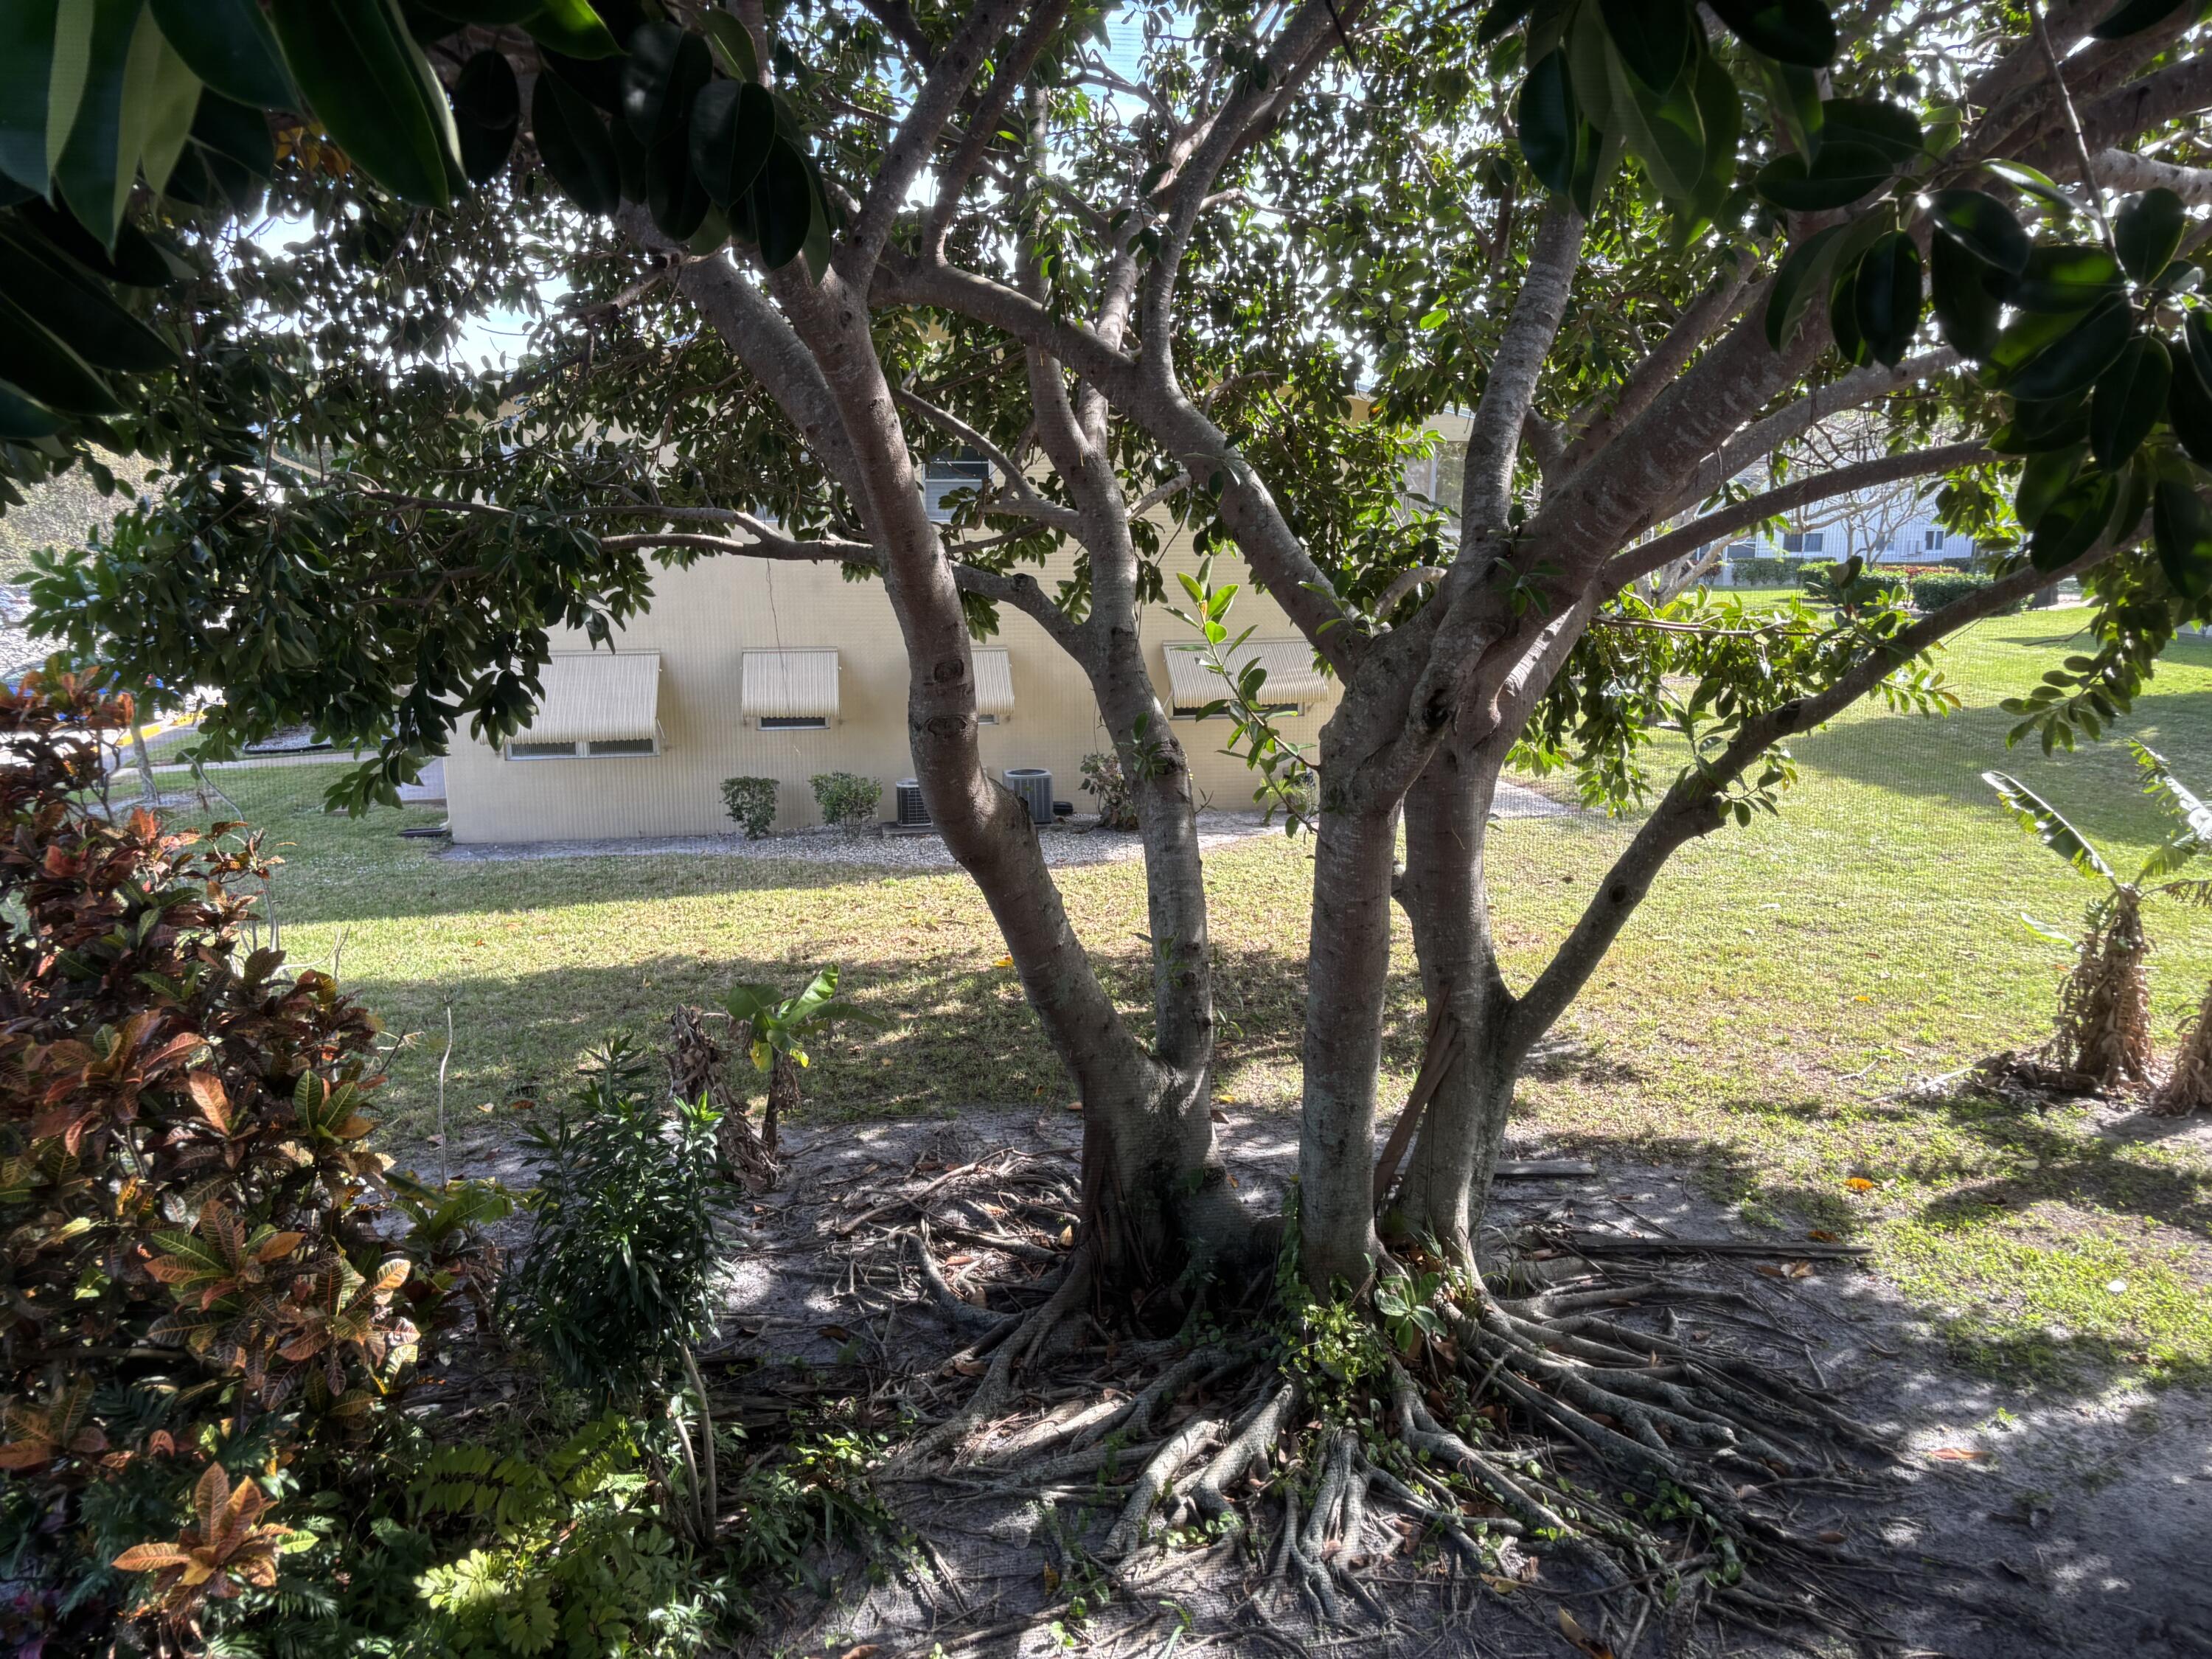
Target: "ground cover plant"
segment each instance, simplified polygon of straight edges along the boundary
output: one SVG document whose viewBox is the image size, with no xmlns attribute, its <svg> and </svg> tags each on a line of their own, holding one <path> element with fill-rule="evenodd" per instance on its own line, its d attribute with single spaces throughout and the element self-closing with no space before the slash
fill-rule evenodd
<svg viewBox="0 0 2212 1659">
<path fill-rule="evenodd" d="M 1640 1610 L 1817 1613 L 1802 1571 L 1819 1553 L 1788 1514 L 1713 1478 L 1732 1459 L 1820 1478 L 1860 1431 L 1772 1374 L 1749 1381 L 1474 1252 L 1520 1068 L 1596 976 L 1670 858 L 1781 806 L 1799 737 L 1869 696 L 1902 717 L 1953 702 L 1929 649 L 2017 599 L 2078 575 L 2093 602 L 2090 641 L 2022 698 L 2014 733 L 2069 750 L 2133 705 L 2160 649 L 2212 597 L 2212 530 L 2196 465 L 2212 452 L 2212 333 L 2186 295 L 2197 171 L 2131 153 L 2211 102 L 2185 7 L 2144 3 L 2051 20 L 1991 6 L 1899 24 L 1824 6 L 1505 4 L 1433 15 L 1319 1 L 1256 21 L 1148 13 L 1139 84 L 1087 58 L 1091 15 L 985 3 L 953 15 L 708 13 L 685 23 L 562 1 L 478 33 L 376 5 L 374 27 L 326 35 L 289 7 L 199 29 L 111 27 L 79 113 L 77 37 L 31 28 L 64 96 L 17 180 L 68 205 L 11 208 L 23 261 L 70 260 L 192 309 L 193 375 L 88 276 L 87 302 L 36 326 L 10 469 L 35 475 L 98 434 L 181 463 L 160 505 L 37 583 L 44 623 L 130 684 L 213 684 L 212 752 L 289 720 L 380 748 L 334 799 L 382 800 L 465 720 L 496 741 L 526 719 L 556 621 L 601 639 L 649 596 L 648 556 L 814 558 L 884 578 L 908 655 L 914 763 L 933 823 L 988 900 L 1016 973 L 1085 1109 L 1081 1231 L 1060 1287 L 914 1457 L 956 1443 L 1077 1311 L 1154 1337 L 1273 1283 L 1273 1338 L 1231 1355 L 1250 1414 L 1203 1471 L 1191 1434 L 1155 1447 L 1112 1545 L 1141 1540 L 1153 1497 L 1180 1504 L 1270 1459 L 1319 1348 L 1357 1379 L 1297 1440 L 1331 1504 L 1285 1557 L 1332 1607 L 1336 1524 L 1376 1491 L 1431 1519 L 1393 1469 L 1422 1451 Z M 1191 788 L 1133 624 L 1158 572 L 1158 507 L 1279 602 L 1346 693 L 1312 752 L 1284 743 L 1256 672 L 1224 675 L 1229 714 L 1262 793 L 1314 827 L 1296 1204 L 1257 1218 L 1228 1190 L 1206 1094 L 1219 1022 Z M 1152 1018 L 1125 1019 L 1014 801 L 981 768 L 969 638 L 1009 605 L 1063 645 L 1140 788 Z M 1817 583 L 1818 605 L 1764 617 L 1700 594 L 1659 607 L 1632 590 L 1693 550 L 1829 498 L 1942 473 L 1947 528 L 2027 532 L 1990 586 L 1917 619 L 1854 561 Z M 1492 796 L 1512 761 L 1576 769 L 1585 800 L 1649 806 L 1546 963 L 1513 989 L 1482 884 Z M 486 292 L 522 293 L 550 269 L 589 296 L 544 351 L 523 442 L 483 441 L 507 389 L 405 366 Z M 285 271 L 218 240 L 173 266 L 126 220 L 141 168 L 157 213 L 203 238 L 265 177 L 344 229 Z M 1480 1394 L 1721 1541 L 1715 1553 L 1620 1508 L 1563 1515 L 1566 1477 L 1518 1479 L 1469 1441 Z M 1372 1167 L 1395 910 L 1409 918 L 1427 1007 L 1422 1060 L 1387 1163 Z M 1431 413 L 1474 410 L 1456 514 L 1407 514 L 1397 483 Z M 1744 487 L 1822 415 L 1875 406 L 1889 434 L 1875 458 Z M 951 439 L 989 458 L 998 477 L 940 529 L 916 483 L 915 458 Z M 439 292 L 375 357 L 331 350 L 378 330 L 395 254 Z M 177 58 L 158 130 L 122 125 L 127 67 Z M 1188 591 L 1213 665 L 1235 648 L 1234 581 Z M 1023 568 L 1067 542 L 1079 576 L 1049 595 Z M 1347 408 L 1372 365 L 1376 420 Z"/>
</svg>

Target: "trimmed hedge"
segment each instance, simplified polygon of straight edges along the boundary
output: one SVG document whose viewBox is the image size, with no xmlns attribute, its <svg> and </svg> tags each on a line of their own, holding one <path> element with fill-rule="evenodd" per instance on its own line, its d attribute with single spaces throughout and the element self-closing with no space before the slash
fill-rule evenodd
<svg viewBox="0 0 2212 1659">
<path fill-rule="evenodd" d="M 1913 603 L 1923 613 L 1936 610 L 1990 586 L 1992 578 L 1960 572 L 1923 574 L 1913 580 L 1911 589 Z M 2009 614 L 2021 610 L 2024 601 L 2015 600 L 1998 614 Z"/>
<path fill-rule="evenodd" d="M 777 806 L 778 785 L 774 778 L 740 776 L 723 780 L 720 787 L 730 817 L 743 828 L 748 839 L 764 839 L 772 825 Z"/>
<path fill-rule="evenodd" d="M 882 786 L 876 780 L 842 771 L 813 775 L 809 783 L 826 822 L 841 826 L 852 834 L 860 834 L 874 823 L 882 794 Z"/>
</svg>

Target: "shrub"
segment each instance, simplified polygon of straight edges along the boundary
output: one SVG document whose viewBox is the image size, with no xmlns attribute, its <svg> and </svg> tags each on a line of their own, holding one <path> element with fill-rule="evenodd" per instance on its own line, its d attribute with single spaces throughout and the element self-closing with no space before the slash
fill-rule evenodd
<svg viewBox="0 0 2212 1659">
<path fill-rule="evenodd" d="M 598 1397 L 631 1397 L 663 1377 L 687 1349 L 712 1333 L 722 1224 L 734 1190 L 723 1185 L 713 1107 L 675 1101 L 645 1083 L 649 1066 L 634 1045 L 617 1038 L 591 1057 L 576 1112 L 562 1111 L 552 1130 L 533 1124 L 525 1132 L 537 1155 L 538 1185 L 526 1200 L 533 1221 L 528 1243 L 501 1285 L 501 1303 L 516 1333 L 540 1351 L 563 1382 Z"/>
<path fill-rule="evenodd" d="M 1132 784 L 1117 754 L 1109 751 L 1087 754 L 1080 763 L 1081 788 L 1098 802 L 1100 827 L 1115 830 L 1135 830 L 1139 826 Z"/>
<path fill-rule="evenodd" d="M 876 780 L 842 771 L 816 775 L 809 781 L 825 822 L 843 827 L 850 833 L 858 834 L 875 822 L 883 787 Z"/>
<path fill-rule="evenodd" d="M 777 809 L 778 784 L 771 778 L 742 776 L 725 779 L 720 786 L 730 817 L 743 828 L 748 839 L 759 839 L 767 836 Z"/>
<path fill-rule="evenodd" d="M 1919 575 L 1912 580 L 1911 590 L 1914 605 L 1923 612 L 1931 611 L 1987 588 L 1993 579 L 1987 576 L 1958 572 L 1946 572 Z M 2015 601 L 2005 608 L 2004 615 L 2021 610 L 2022 601 Z"/>
<path fill-rule="evenodd" d="M 290 1463 L 302 1447 L 360 1430 L 405 1377 L 425 1322 L 441 1317 L 475 1255 L 466 1224 L 453 1228 L 432 1263 L 385 1206 L 385 1160 L 367 1148 L 377 1023 L 326 976 L 242 940 L 268 866 L 258 837 L 222 823 L 204 836 L 137 810 L 112 819 L 87 807 L 101 774 L 98 731 L 131 724 L 133 709 L 64 678 L 0 694 L 0 1267 L 10 1291 L 0 1319 L 0 1387 L 6 1414 L 4 1551 L 13 1591 L 9 1634 L 21 1644 L 98 1647 L 133 1584 L 109 1565 L 155 1575 L 141 1584 L 173 1632 L 191 1629 L 206 1597 L 228 1598 L 270 1573 L 263 1492 L 230 1471 Z M 212 1549 L 204 1533 L 215 1510 L 233 1521 L 216 1571 L 175 1571 L 178 1554 Z"/>
<path fill-rule="evenodd" d="M 1833 560 L 1813 560 L 1798 562 L 1796 567 L 1796 579 L 1799 586 L 1808 592 L 1818 592 L 1823 585 L 1832 581 L 1838 567 Z"/>
<path fill-rule="evenodd" d="M 1795 582 L 1805 561 L 1800 558 L 1759 556 L 1733 561 L 1729 564 L 1733 585 L 1754 587 L 1786 586 Z"/>
</svg>

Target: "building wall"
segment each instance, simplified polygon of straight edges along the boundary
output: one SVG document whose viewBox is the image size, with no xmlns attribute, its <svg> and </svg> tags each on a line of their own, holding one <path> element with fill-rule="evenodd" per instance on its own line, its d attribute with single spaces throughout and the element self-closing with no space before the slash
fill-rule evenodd
<svg viewBox="0 0 2212 1659">
<path fill-rule="evenodd" d="M 662 653 L 659 707 L 663 751 L 647 757 L 510 761 L 485 744 L 458 741 L 445 769 L 451 829 L 463 843 L 731 833 L 719 784 L 732 775 L 774 776 L 780 784 L 778 829 L 821 822 L 807 781 L 815 774 L 843 769 L 874 778 L 884 786 L 883 817 L 891 816 L 895 783 L 915 771 L 906 735 L 906 653 L 880 581 L 846 582 L 837 568 L 722 556 L 657 574 L 651 610 L 616 636 L 617 648 Z M 1111 748 L 1083 674 L 1033 622 L 1003 606 L 996 644 L 1009 650 L 1015 712 L 981 732 L 983 758 L 994 773 L 1021 765 L 1049 769 L 1056 797 L 1091 811 L 1077 769 L 1085 754 Z M 740 654 L 747 649 L 836 647 L 840 654 L 840 712 L 825 730 L 763 732 L 740 714 Z M 1230 732 L 1227 721 L 1175 720 L 1204 805 L 1249 810 L 1256 776 L 1219 751 Z M 1294 638 L 1296 631 L 1277 605 L 1256 592 L 1241 567 L 1223 578 L 1240 581 L 1231 629 L 1255 626 L 1255 638 Z M 1147 659 L 1164 705 L 1169 702 L 1164 646 L 1196 638 L 1164 607 L 1148 607 L 1140 618 Z M 1281 729 L 1297 741 L 1316 739 L 1326 707 L 1282 718 Z M 1186 544 L 1164 556 L 1170 589 L 1181 599 L 1173 573 L 1197 568 Z M 586 649 L 581 635 L 556 635 L 556 650 Z M 1048 591 L 1062 571 L 1039 572 Z"/>
</svg>

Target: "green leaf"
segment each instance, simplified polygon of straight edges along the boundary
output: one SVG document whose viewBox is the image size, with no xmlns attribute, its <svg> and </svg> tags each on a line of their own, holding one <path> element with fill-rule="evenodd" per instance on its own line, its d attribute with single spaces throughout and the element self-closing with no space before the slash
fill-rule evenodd
<svg viewBox="0 0 2212 1659">
<path fill-rule="evenodd" d="M 2157 187 L 2129 198 L 2112 222 L 2114 240 L 2120 264 L 2135 283 L 2148 284 L 2163 273 L 2179 250 L 2189 224 L 2182 198 L 2170 189 Z"/>
<path fill-rule="evenodd" d="M 1984 163 L 1987 170 L 2043 201 L 2067 217 L 2081 211 L 2079 205 L 2054 181 L 2037 169 L 2024 163 L 2003 160 L 1991 160 Z"/>
<path fill-rule="evenodd" d="M 0 291 L 94 368 L 128 372 L 149 372 L 173 367 L 179 360 L 173 346 L 117 303 L 99 280 L 10 217 L 0 217 Z"/>
<path fill-rule="evenodd" d="M 142 21 L 139 37 L 155 43 L 147 50 L 154 61 L 146 76 L 145 108 L 139 145 L 139 169 L 149 190 L 161 193 L 189 138 L 204 88 L 201 82 L 149 21 Z M 134 57 L 139 42 L 134 41 Z"/>
<path fill-rule="evenodd" d="M 2212 316 L 2201 310 L 2191 310 L 2185 317 L 2182 331 L 2188 355 L 2207 386 L 2212 386 Z"/>
<path fill-rule="evenodd" d="M 1477 45 L 1486 46 L 1501 38 L 1525 19 L 1532 9 L 1534 0 L 1492 0 L 1480 21 L 1477 31 Z"/>
<path fill-rule="evenodd" d="M 759 244 L 763 264 L 771 270 L 779 269 L 801 252 L 811 228 L 813 204 L 805 159 L 781 136 L 771 145 L 769 155 L 752 193 L 757 217 Z"/>
<path fill-rule="evenodd" d="M 1994 196 L 1979 190 L 1953 188 L 1936 191 L 1931 198 L 1931 216 L 1937 228 L 1982 262 L 2015 277 L 2026 271 L 2031 252 L 2030 240 L 2014 214 Z"/>
<path fill-rule="evenodd" d="M 2102 40 L 2117 40 L 2152 27 L 2183 8 L 2190 0 L 2122 0 L 2090 30 L 2094 37 Z"/>
<path fill-rule="evenodd" d="M 559 75 L 539 75 L 534 85 L 532 100 L 532 126 L 539 155 L 562 191 L 584 212 L 610 216 L 621 203 L 620 174 L 607 121 Z"/>
<path fill-rule="evenodd" d="M 683 135 L 692 100 L 712 77 L 712 58 L 705 41 L 670 22 L 656 21 L 645 24 L 631 37 L 629 55 L 622 70 L 622 114 L 650 156 L 658 143 Z"/>
<path fill-rule="evenodd" d="M 149 0 L 154 15 L 172 47 L 200 79 L 230 100 L 254 107 L 283 108 L 291 105 L 295 94 L 277 42 L 257 0 Z"/>
<path fill-rule="evenodd" d="M 110 281 L 133 287 L 159 289 L 196 275 L 192 267 L 148 235 L 126 222 L 110 249 L 104 246 L 64 210 L 35 199 L 21 204 L 15 211 L 41 236 L 90 270 Z"/>
<path fill-rule="evenodd" d="M 43 196 L 48 188 L 47 110 L 52 75 L 58 0 L 11 0 L 0 7 L 0 174 Z"/>
<path fill-rule="evenodd" d="M 1856 294 L 1860 268 L 1864 259 L 1863 256 L 1847 264 L 1841 255 L 1837 261 L 1838 275 L 1833 281 L 1828 297 L 1828 315 L 1832 337 L 1838 352 L 1845 361 L 1859 366 L 1868 363 L 1870 355 L 1858 324 Z"/>
<path fill-rule="evenodd" d="M 76 217 L 106 246 L 112 246 L 136 180 L 149 94 L 163 40 L 140 0 L 70 0 L 61 15 L 90 14 L 91 27 L 82 94 L 54 170 L 55 181 Z"/>
<path fill-rule="evenodd" d="M 1752 59 L 1760 74 L 1762 88 L 1776 131 L 1783 133 L 1799 154 L 1808 158 L 1815 155 L 1823 135 L 1825 103 L 1820 96 L 1819 78 L 1813 70 L 1798 66 L 1782 64 L 1762 56 Z"/>
<path fill-rule="evenodd" d="M 1711 0 L 1711 9 L 1747 46 L 1782 63 L 1815 69 L 1827 67 L 1837 50 L 1837 32 L 1830 9 L 1820 0 Z"/>
<path fill-rule="evenodd" d="M 2022 323 L 2057 326 L 2058 335 L 2015 368 L 2002 374 L 2002 387 L 2017 398 L 2036 401 L 2063 397 L 2090 386 L 2118 356 L 2133 334 L 2135 319 L 2124 299 L 2116 298 L 2082 318 L 2027 318 Z M 2008 342 L 2021 337 L 2018 323 L 2002 335 L 1992 368 L 2003 364 Z"/>
<path fill-rule="evenodd" d="M 2125 286 L 2118 260 L 2111 250 L 2096 244 L 2062 244 L 2032 247 L 2025 269 L 2007 295 L 2008 301 L 2022 311 L 2049 313 L 2080 312 L 2125 293 Z"/>
<path fill-rule="evenodd" d="M 2089 427 L 2091 447 L 2100 465 L 2116 473 L 2140 447 L 2166 408 L 2172 367 L 2165 344 L 2154 337 L 2139 334 L 2129 341 L 2110 368 L 2097 380 L 2092 400 Z"/>
<path fill-rule="evenodd" d="M 2185 451 L 2201 465 L 2212 466 L 2212 387 L 2208 387 L 2193 355 L 2185 351 L 2174 356 L 2166 408 L 2166 416 Z"/>
<path fill-rule="evenodd" d="M 0 383 L 0 439 L 30 441 L 57 435 L 65 424 L 62 417 L 4 383 Z"/>
<path fill-rule="evenodd" d="M 2060 569 L 2091 550 L 2109 525 L 2119 495 L 2117 480 L 2110 474 L 2090 472 L 2081 475 L 2041 515 L 2027 548 L 2031 565 L 2039 571 L 2049 573 Z"/>
<path fill-rule="evenodd" d="M 102 377 L 76 354 L 12 301 L 0 296 L 0 377 L 22 395 L 64 414 L 95 416 L 118 414 L 124 410 Z"/>
<path fill-rule="evenodd" d="M 1555 195 L 1568 195 L 1578 159 L 1578 147 L 1584 128 L 1570 82 L 1565 53 L 1556 50 L 1533 65 L 1524 80 L 1518 106 L 1518 135 L 1525 159 L 1540 182 Z"/>
<path fill-rule="evenodd" d="M 809 187 L 811 209 L 807 234 L 800 255 L 813 281 L 818 284 L 827 272 L 834 250 L 832 224 L 827 198 L 817 168 L 810 158 L 806 162 L 806 176 Z"/>
<path fill-rule="evenodd" d="M 2066 493 L 2078 475 L 2087 453 L 2086 442 L 2076 443 L 2040 451 L 2029 456 L 2023 467 L 2014 498 L 2015 514 L 2024 529 L 2033 531 L 2049 508 Z"/>
<path fill-rule="evenodd" d="M 55 12 L 49 80 L 46 103 L 45 166 L 49 173 L 58 170 L 60 160 L 77 118 L 90 76 L 94 43 L 103 3 L 112 7 L 114 0 L 64 0 Z"/>
<path fill-rule="evenodd" d="M 708 190 L 693 169 L 688 127 L 679 126 L 671 136 L 647 149 L 647 206 L 657 227 L 674 241 L 684 242 L 696 233 L 712 204 Z"/>
<path fill-rule="evenodd" d="M 575 60 L 588 61 L 619 56 L 623 49 L 586 0 L 542 0 L 522 21 L 524 29 L 537 42 Z"/>
<path fill-rule="evenodd" d="M 2097 877 L 2117 884 L 2115 872 L 2097 849 L 2053 807 L 2017 779 L 2002 772 L 1986 771 L 1981 775 L 2021 823 L 2021 827 L 2085 875 Z"/>
<path fill-rule="evenodd" d="M 270 16 L 294 77 L 325 129 L 351 161 L 394 195 L 416 204 L 443 207 L 451 204 L 455 179 L 462 178 L 458 133 L 442 88 L 398 15 L 392 0 L 270 0 Z"/>
<path fill-rule="evenodd" d="M 1929 253 L 1929 284 L 1933 310 L 1945 341 L 1964 356 L 1978 362 L 1989 360 L 1997 347 L 2003 302 L 1986 278 L 2003 274 L 1980 259 L 1952 237 L 1940 234 L 1932 238 Z"/>
<path fill-rule="evenodd" d="M 2035 455 L 2086 443 L 2088 434 L 2088 412 L 2086 400 L 2078 396 L 2046 402 L 2015 402 L 2011 421 L 1991 434 L 1988 446 L 1996 453 L 2013 455 Z"/>
<path fill-rule="evenodd" d="M 1855 321 L 1872 357 L 1893 368 L 1901 361 L 1918 327 L 1923 304 L 1922 264 L 1917 246 L 1905 232 L 1891 232 L 1876 243 L 1863 258 L 1857 269 L 1854 295 Z"/>
<path fill-rule="evenodd" d="M 504 53 L 489 47 L 471 56 L 453 84 L 453 101 L 464 172 L 472 183 L 482 184 L 503 168 L 515 143 L 521 117 L 518 80 Z"/>
<path fill-rule="evenodd" d="M 1680 80 L 1692 56 L 1695 23 L 1691 8 L 1680 0 L 1598 0 L 1604 27 L 1623 63 L 1645 87 L 1654 93 L 1665 93 Z"/>
<path fill-rule="evenodd" d="M 2212 517 L 2192 484 L 2177 480 L 2160 480 L 2154 488 L 2153 505 L 2153 537 L 2160 567 L 2175 592 L 2190 599 L 2200 599 L 2212 590 Z"/>
<path fill-rule="evenodd" d="M 239 215 L 251 212 L 262 198 L 264 182 L 272 177 L 276 162 L 264 112 L 228 99 L 210 88 L 203 90 L 187 146 L 170 179 L 167 194 L 178 200 L 202 205 L 221 205 Z"/>
<path fill-rule="evenodd" d="M 732 13 L 711 9 L 698 18 L 699 26 L 706 33 L 727 72 L 740 82 L 757 82 L 760 77 L 752 33 Z"/>
<path fill-rule="evenodd" d="M 1863 143 L 1825 137 L 1810 167 L 1797 155 L 1778 156 L 1761 168 L 1753 181 L 1758 194 L 1773 205 L 1790 211 L 1818 211 L 1849 206 L 1889 182 L 1895 169 L 1884 152 Z"/>
<path fill-rule="evenodd" d="M 1847 141 L 1882 154 L 1893 167 L 1904 165 L 1924 155 L 1924 136 L 1918 118 L 1903 106 L 1885 99 L 1838 98 L 1827 100 L 1823 108 L 1822 144 Z"/>
<path fill-rule="evenodd" d="M 690 162 L 710 198 L 718 204 L 728 205 L 749 190 L 764 164 L 775 135 L 775 103 L 766 89 L 752 82 L 716 81 L 700 93 L 693 106 L 690 131 Z"/>
</svg>

